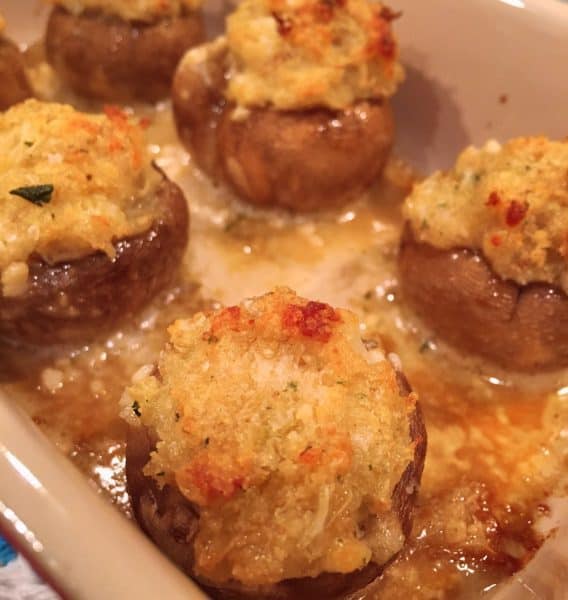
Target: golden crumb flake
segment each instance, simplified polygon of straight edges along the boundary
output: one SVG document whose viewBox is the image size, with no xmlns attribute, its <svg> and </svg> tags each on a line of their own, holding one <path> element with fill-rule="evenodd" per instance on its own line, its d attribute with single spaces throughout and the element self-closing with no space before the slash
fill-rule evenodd
<svg viewBox="0 0 568 600">
<path fill-rule="evenodd" d="M 391 22 L 397 15 L 380 3 L 362 0 L 244 0 L 227 20 L 227 39 L 234 63 L 226 93 L 229 99 L 244 107 L 270 105 L 278 109 L 298 109 L 317 106 L 325 106 L 335 109 L 344 109 L 359 100 L 389 97 L 394 93 L 404 74 L 398 59 L 398 46 L 391 28 Z"/>
<path fill-rule="evenodd" d="M 416 238 L 439 248 L 468 247 L 482 251 L 496 273 L 505 279 L 510 279 L 522 285 L 532 282 L 547 282 L 568 291 L 568 141 L 551 141 L 544 137 L 516 138 L 501 146 L 492 140 L 480 149 L 469 147 L 459 156 L 455 166 L 446 173 L 438 172 L 417 185 L 405 202 L 404 215 L 411 225 Z"/>
<path fill-rule="evenodd" d="M 0 115 L 0 267 L 4 281 L 14 265 L 25 263 L 32 254 L 36 253 L 49 262 L 77 258 L 100 249 L 112 257 L 114 250 L 113 241 L 146 230 L 154 218 L 152 211 L 139 209 L 140 198 L 151 193 L 160 178 L 152 168 L 147 154 L 144 134 L 138 123 L 116 108 L 108 107 L 103 115 L 83 114 L 66 105 L 45 103 L 30 99 Z"/>
<path fill-rule="evenodd" d="M 408 417 L 416 398 L 400 396 L 394 368 L 379 350 L 368 351 L 360 340 L 358 319 L 351 312 L 300 298 L 285 288 L 235 306 L 177 321 L 169 328 L 170 344 L 161 356 L 156 373 L 137 380 L 127 391 L 142 424 L 158 433 L 159 443 L 144 471 L 158 481 L 173 483 L 200 510 L 199 530 L 194 545 L 197 574 L 219 583 L 232 578 L 249 585 L 269 583 L 292 577 L 316 576 L 323 571 L 351 572 L 374 560 L 380 565 L 400 548 L 404 539 L 391 501 L 393 490 L 413 456 Z M 370 526 L 376 520 L 381 527 Z"/>
</svg>

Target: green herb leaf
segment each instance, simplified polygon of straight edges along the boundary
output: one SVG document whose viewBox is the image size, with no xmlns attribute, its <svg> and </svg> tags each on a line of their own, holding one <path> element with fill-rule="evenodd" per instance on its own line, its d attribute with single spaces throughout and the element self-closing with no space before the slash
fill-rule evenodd
<svg viewBox="0 0 568 600">
<path fill-rule="evenodd" d="M 21 187 L 14 189 L 9 192 L 11 195 L 15 195 L 27 200 L 37 206 L 42 206 L 50 202 L 52 194 L 54 190 L 54 186 L 50 184 L 41 184 L 41 185 Z"/>
<path fill-rule="evenodd" d="M 435 345 L 431 340 L 427 339 L 424 339 L 419 348 L 419 352 L 422 353 L 435 349 Z"/>
</svg>

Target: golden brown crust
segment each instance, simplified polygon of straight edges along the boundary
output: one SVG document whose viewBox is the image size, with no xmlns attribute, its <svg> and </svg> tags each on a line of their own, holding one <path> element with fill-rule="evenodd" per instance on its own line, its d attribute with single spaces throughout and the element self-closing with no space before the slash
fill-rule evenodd
<svg viewBox="0 0 568 600">
<path fill-rule="evenodd" d="M 398 44 L 391 23 L 400 15 L 379 2 L 364 0 L 335 1 L 305 0 L 290 2 L 279 0 L 242 0 L 226 21 L 226 36 L 232 59 L 231 74 L 225 93 L 226 97 L 241 107 L 257 107 L 270 106 L 280 110 L 298 110 L 321 107 L 337 110 L 348 108 L 365 99 L 387 98 L 393 95 L 404 76 L 404 71 L 398 60 L 399 54 Z"/>
<path fill-rule="evenodd" d="M 213 179 L 222 180 L 235 190 L 238 195 L 253 204 L 265 207 L 279 207 L 300 211 L 310 211 L 340 205 L 352 199 L 378 177 L 387 159 L 394 137 L 394 123 L 390 106 L 387 100 L 363 101 L 345 111 L 334 111 L 323 108 L 299 111 L 279 111 L 268 108 L 251 109 L 245 119 L 232 119 L 234 106 L 225 102 L 223 95 L 224 76 L 223 56 L 208 65 L 208 84 L 202 73 L 182 64 L 174 76 L 173 93 L 174 113 L 181 140 L 191 152 L 197 164 Z"/>
<path fill-rule="evenodd" d="M 47 344 L 62 343 L 92 338 L 108 329 L 126 314 L 137 311 L 170 281 L 181 261 L 187 241 L 189 216 L 184 195 L 177 185 L 164 179 L 155 192 L 156 199 L 161 205 L 160 215 L 146 232 L 114 242 L 116 253 L 113 260 L 100 251 L 80 259 L 50 265 L 35 254 L 28 262 L 29 282 L 27 291 L 21 296 L 10 298 L 0 297 L 0 337 L 35 344 Z"/>
<path fill-rule="evenodd" d="M 564 292 L 548 284 L 536 283 L 521 285 L 501 279 L 494 273 L 481 253 L 468 249 L 441 250 L 424 243 L 417 243 L 408 227 L 402 238 L 399 260 L 401 283 L 405 298 L 427 325 L 436 333 L 460 350 L 485 357 L 507 369 L 530 372 L 562 368 L 568 366 L 568 298 Z"/>
<path fill-rule="evenodd" d="M 46 36 L 46 47 L 48 59 L 63 80 L 77 93 L 87 97 L 109 101 L 124 101 L 139 100 L 154 102 L 169 95 L 173 73 L 181 57 L 188 48 L 201 42 L 204 36 L 202 19 L 200 13 L 192 13 L 171 19 L 164 19 L 152 24 L 128 22 L 119 18 L 90 12 L 75 16 L 59 6 L 53 10 L 49 19 Z"/>
<path fill-rule="evenodd" d="M 25 73 L 23 57 L 15 44 L 9 40 L 0 36 L 0 110 L 5 110 L 11 106 L 32 96 L 32 90 Z"/>
<path fill-rule="evenodd" d="M 568 140 L 556 141 L 540 136 L 514 138 L 502 145 L 491 139 L 482 148 L 468 147 L 458 157 L 454 166 L 446 172 L 436 172 L 414 186 L 403 206 L 403 216 L 411 228 L 416 240 L 440 249 L 469 248 L 481 251 L 493 271 L 504 280 L 511 280 L 520 285 L 532 283 L 548 283 L 568 292 L 568 190 L 566 174 L 568 170 Z"/>
<path fill-rule="evenodd" d="M 147 428 L 139 426 L 129 426 L 126 454 L 127 485 L 135 518 L 149 537 L 177 564 L 188 574 L 195 578 L 194 568 L 193 541 L 199 527 L 198 514 L 190 502 L 176 489 L 169 485 L 160 489 L 153 478 L 144 475 L 143 470 L 157 441 Z M 324 573 L 314 578 L 305 578 L 283 581 L 275 585 L 258 587 L 254 589 L 236 585 L 232 588 L 219 589 L 206 581 L 199 581 L 213 598 L 236 600 L 250 598 L 261 598 L 277 600 L 310 600 L 316 598 L 341 598 L 365 586 L 378 577 L 386 565 L 378 565 L 371 562 L 365 568 L 347 575 L 332 573 Z M 414 460 L 408 466 L 393 493 L 393 502 L 401 523 L 405 536 L 409 535 L 412 525 L 412 514 L 424 465 L 426 450 L 426 430 L 420 409 L 417 404 L 415 409 L 409 416 L 409 432 L 415 443 Z M 406 398 L 411 391 L 402 373 L 396 373 L 401 395 Z"/>
</svg>

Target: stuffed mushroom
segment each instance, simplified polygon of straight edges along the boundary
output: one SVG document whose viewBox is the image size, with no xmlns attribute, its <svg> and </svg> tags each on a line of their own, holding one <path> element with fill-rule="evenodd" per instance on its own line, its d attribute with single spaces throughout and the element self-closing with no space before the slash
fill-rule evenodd
<svg viewBox="0 0 568 600">
<path fill-rule="evenodd" d="M 156 365 L 142 368 L 124 395 L 125 414 L 131 424 L 127 450 L 127 478 L 134 514 L 145 531 L 169 556 L 216 597 L 295 598 L 336 598 L 370 583 L 402 548 L 411 526 L 413 508 L 424 464 L 426 435 L 416 399 L 405 380 L 376 344 L 369 348 L 360 339 L 359 322 L 353 313 L 299 297 L 284 287 L 241 304 L 173 323 L 169 330 L 170 341 Z"/>
<path fill-rule="evenodd" d="M 140 308 L 172 279 L 182 259 L 188 236 L 188 209 L 182 191 L 151 164 L 147 153 L 144 132 L 137 121 L 116 108 L 107 108 L 105 115 L 89 115 L 78 112 L 69 106 L 29 100 L 0 115 L 0 314 L 0 336 L 15 341 L 43 344 L 89 339 L 115 324 L 119 318 Z"/>
<path fill-rule="evenodd" d="M 398 60 L 398 48 L 390 24 L 397 15 L 383 5 L 367 0 L 332 1 L 244 0 L 227 20 L 226 36 L 186 53 L 174 77 L 173 98 L 176 121 L 180 136 L 198 165 L 216 181 L 223 181 L 247 202 L 264 207 L 281 207 L 298 211 L 308 211 L 342 204 L 355 197 L 380 175 L 393 142 L 394 126 L 389 100 L 404 76 Z"/>
<path fill-rule="evenodd" d="M 13 42 L 3 35 L 3 31 L 5 26 L 5 21 L 0 13 L 0 111 L 5 109 L 32 96 L 32 90 L 26 75 L 24 65 L 24 61 L 19 49 Z"/>
<path fill-rule="evenodd" d="M 198 0 L 53 0 L 55 6 L 49 18 L 46 35 L 46 48 L 48 60 L 62 79 L 79 95 L 113 102 L 139 100 L 153 102 L 169 96 L 173 74 L 178 62 L 187 49 L 203 41 L 204 31 Z"/>
<path fill-rule="evenodd" d="M 568 142 L 535 137 L 513 139 L 502 146 L 493 140 L 480 149 L 470 147 L 460 155 L 454 168 L 446 173 L 436 173 L 417 186 L 405 202 L 404 211 L 406 226 L 400 251 L 400 274 L 405 297 L 430 328 L 460 350 L 482 356 L 508 369 L 531 372 L 568 367 Z"/>
</svg>

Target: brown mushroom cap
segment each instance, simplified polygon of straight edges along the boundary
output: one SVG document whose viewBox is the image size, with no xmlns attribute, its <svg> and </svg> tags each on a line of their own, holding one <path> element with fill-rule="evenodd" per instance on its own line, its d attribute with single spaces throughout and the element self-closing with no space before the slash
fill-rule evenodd
<svg viewBox="0 0 568 600">
<path fill-rule="evenodd" d="M 15 44 L 0 35 L 0 110 L 4 110 L 15 104 L 24 100 L 32 96 L 32 90 L 25 73 L 23 57 Z"/>
<path fill-rule="evenodd" d="M 399 259 L 401 285 L 405 298 L 425 323 L 438 335 L 460 350 L 484 357 L 507 369 L 518 371 L 533 372 L 557 369 L 568 366 L 568 297 L 563 291 L 549 284 L 537 283 L 522 285 L 502 279 L 496 275 L 480 252 L 465 248 L 442 250 L 425 243 L 417 242 L 408 226 L 402 237 Z"/>
<path fill-rule="evenodd" d="M 140 100 L 152 102 L 169 96 L 173 74 L 180 59 L 188 48 L 201 42 L 205 36 L 201 14 L 193 13 L 169 19 L 162 19 L 154 23 L 129 22 L 116 17 L 88 11 L 80 15 L 74 15 L 63 8 L 55 7 L 50 15 L 46 35 L 46 48 L 48 60 L 64 81 L 79 95 L 109 101 L 123 101 Z"/>
<path fill-rule="evenodd" d="M 50 264 L 37 255 L 31 257 L 28 262 L 29 271 L 28 288 L 24 294 L 16 297 L 0 297 L 0 336 L 10 340 L 36 344 L 64 343 L 92 338 L 110 328 L 122 317 L 139 309 L 170 282 L 180 263 L 187 243 L 189 214 L 184 194 L 177 185 L 164 178 L 154 193 L 155 197 L 151 201 L 159 206 L 159 215 L 147 231 L 115 242 L 116 257 L 110 258 L 100 251 L 76 260 Z"/>
<path fill-rule="evenodd" d="M 281 111 L 269 108 L 251 108 L 244 119 L 234 119 L 234 105 L 226 102 L 223 95 L 226 53 L 218 52 L 200 69 L 183 60 L 174 77 L 173 92 L 174 115 L 181 140 L 191 152 L 197 164 L 213 179 L 225 181 L 242 198 L 257 206 L 286 208 L 298 211 L 310 211 L 340 205 L 352 199 L 378 177 L 388 157 L 394 138 L 394 123 L 391 109 L 387 100 L 363 101 L 346 110 L 336 111 L 325 108 L 291 111 Z"/>
</svg>

